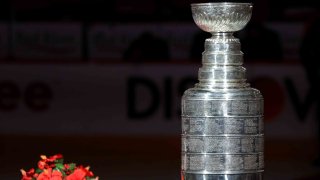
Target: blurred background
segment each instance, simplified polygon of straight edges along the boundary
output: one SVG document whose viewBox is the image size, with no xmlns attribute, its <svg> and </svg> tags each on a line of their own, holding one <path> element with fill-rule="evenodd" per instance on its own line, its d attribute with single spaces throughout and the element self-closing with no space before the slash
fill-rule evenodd
<svg viewBox="0 0 320 180">
<path fill-rule="evenodd" d="M 91 166 L 93 172 L 102 179 L 115 180 L 147 180 L 180 179 L 180 102 L 182 93 L 197 82 L 197 72 L 201 64 L 201 54 L 204 42 L 210 35 L 199 30 L 194 23 L 191 16 L 190 3 L 209 2 L 197 0 L 184 1 L 179 0 L 40 0 L 0 0 L 0 180 L 15 180 L 20 178 L 19 169 L 35 167 L 40 154 L 52 155 L 56 153 L 63 153 L 66 162 L 73 162 Z M 297 1 L 255 0 L 252 21 L 243 30 L 234 34 L 241 39 L 249 83 L 261 91 L 265 98 L 265 143 L 266 179 L 319 179 L 320 165 L 320 124 L 320 91 L 319 84 L 320 60 L 318 55 L 320 36 L 319 6 L 312 0 Z"/>
</svg>

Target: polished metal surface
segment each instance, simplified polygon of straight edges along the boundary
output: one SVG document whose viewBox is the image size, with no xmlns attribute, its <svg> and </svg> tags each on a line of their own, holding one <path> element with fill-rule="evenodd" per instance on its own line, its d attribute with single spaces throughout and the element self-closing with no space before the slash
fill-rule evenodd
<svg viewBox="0 0 320 180">
<path fill-rule="evenodd" d="M 192 174 L 186 173 L 185 175 L 185 179 L 190 180 L 226 180 L 252 180 L 263 179 L 263 174 L 261 173 L 243 174 L 222 174 L 218 175 L 202 174 Z"/>
<path fill-rule="evenodd" d="M 223 3 L 200 3 L 191 5 L 192 13 L 193 18 L 195 22 L 202 30 L 213 33 L 218 32 L 233 32 L 241 30 L 247 24 L 251 17 L 252 11 L 252 4 L 248 3 L 231 3 L 225 2 Z"/>
<path fill-rule="evenodd" d="M 261 93 L 257 90 L 250 87 L 246 80 L 246 69 L 242 67 L 243 61 L 243 56 L 239 40 L 233 36 L 233 32 L 240 30 L 245 27 L 251 17 L 252 5 L 249 3 L 201 3 L 199 4 L 191 4 L 194 21 L 203 30 L 211 33 L 213 36 L 205 41 L 205 50 L 202 55 L 202 62 L 203 66 L 199 69 L 198 77 L 199 81 L 194 88 L 188 89 L 184 94 L 182 98 L 182 176 L 183 180 L 250 180 L 263 179 L 264 159 L 263 99 Z"/>
</svg>

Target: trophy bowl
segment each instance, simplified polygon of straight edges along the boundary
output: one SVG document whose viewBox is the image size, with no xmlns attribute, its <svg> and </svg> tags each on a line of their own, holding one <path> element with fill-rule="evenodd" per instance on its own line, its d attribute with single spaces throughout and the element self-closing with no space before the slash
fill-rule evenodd
<svg viewBox="0 0 320 180">
<path fill-rule="evenodd" d="M 249 21 L 251 17 L 252 11 L 252 3 L 241 3 L 223 2 L 221 3 L 201 3 L 191 4 L 192 14 L 194 20 L 198 27 L 203 30 L 207 32 L 213 33 L 222 32 L 233 32 L 238 31 L 244 28 Z"/>
</svg>

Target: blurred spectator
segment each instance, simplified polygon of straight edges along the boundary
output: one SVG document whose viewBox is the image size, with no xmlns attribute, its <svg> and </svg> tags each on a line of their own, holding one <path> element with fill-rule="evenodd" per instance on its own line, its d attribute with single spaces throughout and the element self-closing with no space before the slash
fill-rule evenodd
<svg viewBox="0 0 320 180">
<path fill-rule="evenodd" d="M 277 62 L 282 59 L 283 56 L 282 51 L 282 47 L 280 39 L 277 33 L 270 29 L 265 26 L 260 22 L 256 21 L 252 21 L 245 27 L 246 28 L 235 35 L 239 37 L 239 38 L 241 42 L 241 48 L 244 53 L 244 58 L 248 61 L 265 60 L 273 62 Z"/>
<path fill-rule="evenodd" d="M 241 43 L 241 48 L 244 53 L 245 62 L 251 61 L 264 60 L 275 62 L 282 60 L 283 54 L 282 46 L 280 38 L 278 34 L 274 31 L 265 26 L 265 22 L 269 21 L 270 13 L 270 8 L 271 8 L 269 0 L 260 0 L 258 1 L 253 1 L 253 12 L 252 17 L 247 26 L 241 31 L 236 33 L 235 36 L 239 38 Z"/>
<path fill-rule="evenodd" d="M 241 44 L 241 48 L 244 53 L 244 57 L 246 60 L 266 60 L 274 62 L 278 61 L 282 59 L 282 48 L 279 36 L 273 31 L 269 29 L 262 24 L 257 22 L 253 22 L 248 24 L 246 28 L 240 32 L 235 33 L 235 36 L 239 37 Z M 205 39 L 210 38 L 210 34 L 202 31 L 196 34 L 193 39 L 191 47 L 190 56 L 192 60 L 201 60 L 201 56 L 204 49 L 204 45 Z"/>
<path fill-rule="evenodd" d="M 169 60 L 169 50 L 168 45 L 166 41 L 160 38 L 153 35 L 152 33 L 148 32 L 144 32 L 136 39 L 135 39 L 125 52 L 124 54 L 124 58 L 126 61 L 137 62 L 158 61 L 165 61 Z"/>
<path fill-rule="evenodd" d="M 320 166 L 320 93 L 320 58 L 319 56 L 320 48 L 319 44 L 320 40 L 320 16 L 318 16 L 310 25 L 305 33 L 305 35 L 301 45 L 300 57 L 302 65 L 303 65 L 310 85 L 311 90 L 311 94 L 309 100 L 306 105 L 310 105 L 314 101 L 316 101 L 316 118 L 318 130 L 318 136 L 317 134 L 318 142 L 318 158 L 315 162 L 315 165 Z"/>
</svg>

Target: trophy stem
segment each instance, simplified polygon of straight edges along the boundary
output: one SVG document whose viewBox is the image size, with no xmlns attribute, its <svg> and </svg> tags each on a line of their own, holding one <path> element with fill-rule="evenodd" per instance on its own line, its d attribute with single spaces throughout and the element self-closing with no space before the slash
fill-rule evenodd
<svg viewBox="0 0 320 180">
<path fill-rule="evenodd" d="M 199 70 L 198 79 L 199 77 L 199 82 L 195 87 L 207 89 L 218 88 L 242 88 L 250 86 L 246 82 L 246 68 L 242 67 L 243 61 L 243 54 L 241 51 L 241 47 L 239 39 L 235 38 L 231 32 L 225 33 L 217 32 L 219 33 L 213 33 L 211 38 L 206 39 L 205 44 L 205 50 L 202 55 L 202 62 L 203 66 Z"/>
<path fill-rule="evenodd" d="M 223 38 L 227 39 L 229 37 L 233 36 L 233 32 L 213 32 L 211 33 L 212 35 L 211 39 L 212 37 L 213 39 L 216 38 Z"/>
</svg>

